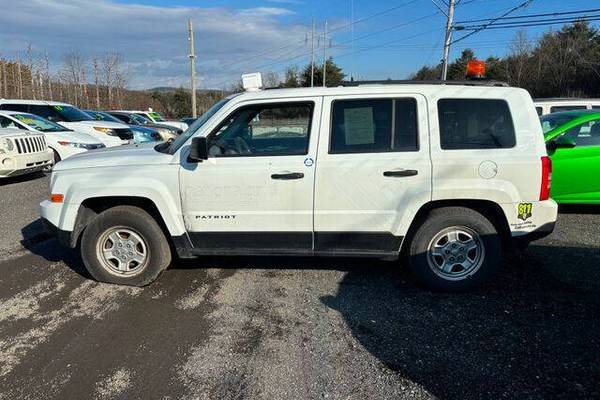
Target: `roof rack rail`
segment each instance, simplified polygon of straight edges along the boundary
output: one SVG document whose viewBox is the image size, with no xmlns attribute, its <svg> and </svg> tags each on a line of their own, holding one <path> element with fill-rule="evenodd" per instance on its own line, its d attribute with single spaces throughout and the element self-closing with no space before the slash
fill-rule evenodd
<svg viewBox="0 0 600 400">
<path fill-rule="evenodd" d="M 374 80 L 370 81 L 343 81 L 340 86 L 347 87 L 354 87 L 364 85 L 396 85 L 400 84 L 407 85 L 411 84 L 418 85 L 451 85 L 474 86 L 501 87 L 509 87 L 508 83 L 494 80 L 450 80 L 446 81 L 436 80 Z"/>
</svg>

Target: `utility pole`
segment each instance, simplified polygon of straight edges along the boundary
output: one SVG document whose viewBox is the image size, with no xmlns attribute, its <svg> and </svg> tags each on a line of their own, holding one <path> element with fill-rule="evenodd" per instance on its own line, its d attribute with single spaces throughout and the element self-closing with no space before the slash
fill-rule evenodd
<svg viewBox="0 0 600 400">
<path fill-rule="evenodd" d="M 323 41 L 323 55 L 324 59 L 323 64 L 323 87 L 326 87 L 327 69 L 326 71 L 327 63 L 327 41 L 328 27 L 328 23 L 326 19 L 325 23 Z"/>
<path fill-rule="evenodd" d="M 193 118 L 197 118 L 196 90 L 196 77 L 195 58 L 194 39 L 193 26 L 191 18 L 188 21 L 188 37 L 190 53 L 189 56 L 190 62 L 191 86 L 191 94 L 192 116 Z"/>
<path fill-rule="evenodd" d="M 443 54 L 442 63 L 442 67 L 441 80 L 445 81 L 447 79 L 448 67 L 449 56 L 452 34 L 454 13 L 455 9 L 455 0 L 449 0 L 448 5 L 447 21 L 445 39 Z"/>
<path fill-rule="evenodd" d="M 315 20 L 313 17 L 312 23 L 311 44 L 311 87 L 314 87 L 314 82 L 315 62 L 315 31 L 316 27 L 315 24 Z"/>
</svg>

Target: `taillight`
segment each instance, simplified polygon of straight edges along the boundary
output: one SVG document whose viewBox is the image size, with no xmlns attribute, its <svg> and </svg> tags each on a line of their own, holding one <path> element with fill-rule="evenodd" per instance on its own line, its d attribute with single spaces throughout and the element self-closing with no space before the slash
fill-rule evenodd
<svg viewBox="0 0 600 400">
<path fill-rule="evenodd" d="M 542 173 L 540 195 L 540 201 L 544 201 L 550 199 L 550 194 L 552 175 L 552 163 L 551 159 L 547 156 L 543 156 L 541 159 L 542 163 Z"/>
</svg>

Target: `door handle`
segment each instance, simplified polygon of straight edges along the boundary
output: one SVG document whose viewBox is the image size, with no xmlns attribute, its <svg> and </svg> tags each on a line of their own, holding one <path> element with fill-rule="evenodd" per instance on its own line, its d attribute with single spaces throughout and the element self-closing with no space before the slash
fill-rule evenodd
<svg viewBox="0 0 600 400">
<path fill-rule="evenodd" d="M 382 174 L 386 177 L 409 177 L 418 175 L 418 171 L 416 170 L 396 170 L 392 171 L 386 171 Z"/>
<path fill-rule="evenodd" d="M 275 174 L 271 175 L 271 178 L 275 180 L 295 180 L 304 178 L 304 174 L 302 173 L 284 173 L 282 174 Z"/>
</svg>

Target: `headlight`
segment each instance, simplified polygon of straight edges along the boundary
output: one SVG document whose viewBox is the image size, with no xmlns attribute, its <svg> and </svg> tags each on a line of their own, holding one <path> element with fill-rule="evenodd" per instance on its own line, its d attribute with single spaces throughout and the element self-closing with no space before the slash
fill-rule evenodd
<svg viewBox="0 0 600 400">
<path fill-rule="evenodd" d="M 7 152 L 11 152 L 14 148 L 14 146 L 13 141 L 7 138 L 3 138 L 5 139 L 0 139 L 0 150 L 3 150 Z"/>
<path fill-rule="evenodd" d="M 101 127 L 94 127 L 94 129 L 98 131 L 106 134 L 112 136 L 118 136 L 114 129 Z"/>
<path fill-rule="evenodd" d="M 59 141 L 58 143 L 63 146 L 67 146 L 70 147 L 83 149 L 88 150 L 100 149 L 105 147 L 105 145 L 103 144 L 93 144 L 81 143 L 73 142 Z"/>
</svg>

